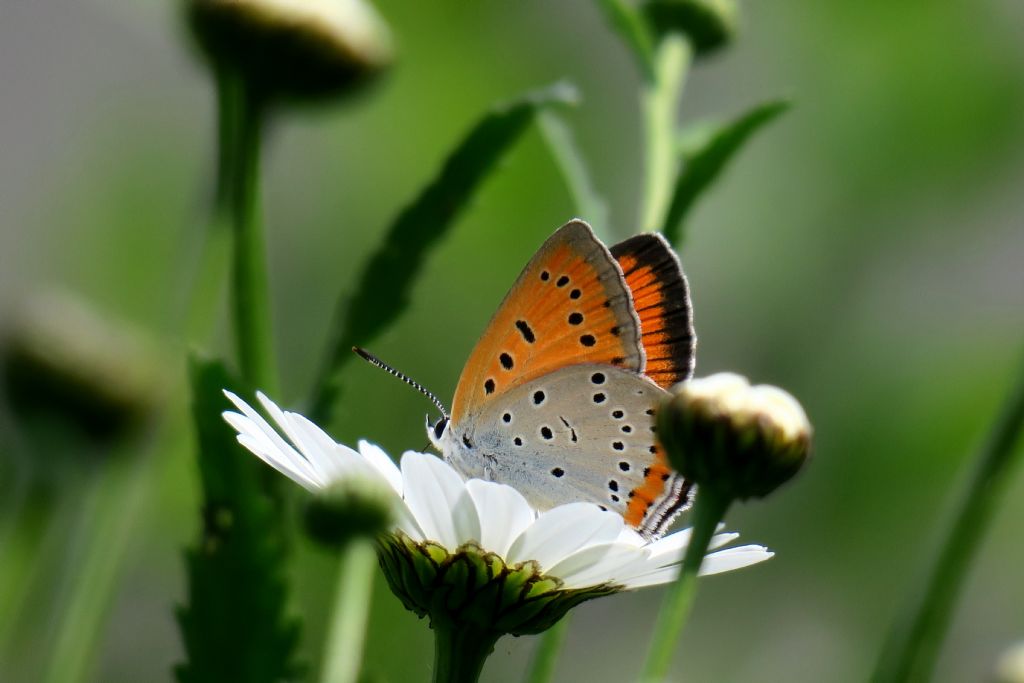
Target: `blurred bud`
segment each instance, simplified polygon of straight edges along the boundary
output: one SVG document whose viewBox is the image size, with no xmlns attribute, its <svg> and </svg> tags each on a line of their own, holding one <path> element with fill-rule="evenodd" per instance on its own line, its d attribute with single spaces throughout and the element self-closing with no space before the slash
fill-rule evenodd
<svg viewBox="0 0 1024 683">
<path fill-rule="evenodd" d="M 765 496 L 796 474 L 808 457 L 811 438 L 811 427 L 801 406 L 790 394 L 776 387 L 764 385 L 752 387 L 744 377 L 730 373 L 720 373 L 707 378 L 686 381 L 676 385 L 657 413 L 657 430 L 671 463 L 684 477 L 702 487 L 713 488 L 734 499 Z"/>
<path fill-rule="evenodd" d="M 13 410 L 22 420 L 47 422 L 55 420 L 70 424 L 85 434 L 98 440 L 110 439 L 125 435 L 141 424 L 162 402 L 165 382 L 155 353 L 140 332 L 102 318 L 83 303 L 68 296 L 51 293 L 32 297 L 23 310 L 15 314 L 0 343 L 0 361 L 6 392 Z"/>
<path fill-rule="evenodd" d="M 362 0 L 186 0 L 188 22 L 202 49 L 215 63 L 236 70 L 254 90 L 268 96 L 313 100 L 348 94 L 385 68 L 392 60 L 392 43 L 388 27 L 372 6 Z"/>
<path fill-rule="evenodd" d="M 358 537 L 373 538 L 393 528 L 395 493 L 387 484 L 376 477 L 352 475 L 344 477 L 317 494 L 307 505 L 305 511 L 305 526 L 308 533 L 319 542 L 330 547 L 339 547 Z"/>
<path fill-rule="evenodd" d="M 714 51 L 728 44 L 735 37 L 737 18 L 737 6 L 735 0 L 648 0 L 642 7 L 650 24 L 658 36 L 673 32 L 682 33 L 690 39 L 696 54 L 703 55 Z"/>
<path fill-rule="evenodd" d="M 994 679 L 995 683 L 1024 683 L 1024 642 L 1021 642 L 1008 649 L 999 659 L 996 666 Z"/>
</svg>

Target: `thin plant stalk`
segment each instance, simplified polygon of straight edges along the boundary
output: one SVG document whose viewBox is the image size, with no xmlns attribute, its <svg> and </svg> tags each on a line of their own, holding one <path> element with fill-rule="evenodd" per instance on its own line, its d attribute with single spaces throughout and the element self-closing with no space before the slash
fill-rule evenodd
<svg viewBox="0 0 1024 683">
<path fill-rule="evenodd" d="M 234 238 L 232 260 L 232 284 L 231 307 L 236 347 L 242 376 L 248 382 L 267 392 L 276 392 L 276 376 L 273 351 L 266 250 L 259 217 L 259 178 L 261 135 L 264 122 L 264 113 L 261 99 L 242 82 L 231 84 L 232 76 L 225 76 L 231 89 L 222 106 L 229 106 L 234 114 L 232 122 L 222 122 L 220 134 L 235 144 L 235 152 L 227 157 L 235 168 L 223 172 L 218 178 L 227 183 L 227 208 Z"/>
<path fill-rule="evenodd" d="M 930 680 L 940 648 L 965 578 L 993 516 L 1024 454 L 1024 446 L 1020 443 L 1024 429 L 1024 371 L 1006 401 L 986 444 L 978 456 L 972 478 L 957 505 L 950 524 L 935 556 L 922 589 L 908 604 L 896 628 L 892 631 L 880 658 L 872 680 L 878 683 L 912 683 Z"/>
<path fill-rule="evenodd" d="M 77 683 L 89 680 L 105 618 L 112 599 L 128 545 L 151 482 L 151 453 L 130 452 L 113 454 L 112 459 L 97 476 L 82 513 L 82 525 L 76 537 L 85 542 L 74 562 L 75 571 L 71 577 L 67 600 L 60 608 L 59 626 L 46 673 L 42 680 L 48 683 Z"/>
<path fill-rule="evenodd" d="M 663 680 L 668 670 L 680 636 L 692 608 L 699 570 L 711 540 L 731 501 L 726 497 L 705 487 L 698 494 L 694 509 L 694 521 L 692 535 L 685 552 L 681 571 L 676 581 L 670 585 L 664 598 L 654 630 L 653 638 L 641 679 L 646 682 Z"/>
<path fill-rule="evenodd" d="M 693 57 L 693 49 L 688 39 L 680 33 L 673 33 L 664 37 L 659 44 L 655 58 L 654 78 L 643 85 L 642 104 L 644 123 L 645 153 L 645 172 L 644 193 L 641 210 L 641 229 L 647 231 L 657 231 L 662 227 L 671 198 L 678 161 L 676 141 L 676 113 L 687 73 Z"/>
<path fill-rule="evenodd" d="M 529 669 L 525 678 L 526 683 L 548 683 L 552 680 L 558 657 L 568 631 L 569 615 L 567 615 L 541 635 Z"/>
<path fill-rule="evenodd" d="M 341 551 L 341 555 L 335 599 L 327 639 L 321 678 L 321 683 L 354 683 L 358 680 L 362 659 L 374 578 L 377 566 L 375 549 L 369 540 L 359 539 L 347 544 Z"/>
</svg>

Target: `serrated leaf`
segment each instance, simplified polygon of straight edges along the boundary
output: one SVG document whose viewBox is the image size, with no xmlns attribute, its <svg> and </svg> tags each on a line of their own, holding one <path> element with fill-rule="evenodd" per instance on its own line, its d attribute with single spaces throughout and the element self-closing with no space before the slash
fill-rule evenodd
<svg viewBox="0 0 1024 683">
<path fill-rule="evenodd" d="M 234 431 L 223 422 L 221 412 L 229 407 L 222 392 L 226 387 L 244 395 L 221 362 L 192 359 L 190 366 L 194 420 L 198 436 L 198 458 L 202 492 L 202 531 L 196 544 L 186 552 L 187 598 L 177 613 L 185 651 L 185 661 L 174 670 L 180 683 L 274 683 L 295 678 L 302 672 L 296 662 L 299 622 L 287 615 L 287 586 L 284 578 L 286 545 L 281 512 L 275 498 L 267 493 L 263 475 L 270 469 L 243 451 L 235 440 Z"/>
<path fill-rule="evenodd" d="M 662 232 L 669 242 L 678 248 L 682 235 L 683 223 L 689 211 L 700 196 L 717 178 L 728 163 L 754 133 L 789 108 L 790 103 L 786 101 L 771 101 L 757 106 L 733 121 L 720 126 L 711 133 L 703 144 L 689 152 L 683 151 L 682 169 L 677 177 L 671 201 L 663 225 Z"/>
<path fill-rule="evenodd" d="M 314 421 L 326 422 L 338 393 L 340 369 L 352 358 L 351 347 L 368 343 L 381 332 L 406 308 L 415 281 L 430 250 L 441 241 L 484 180 L 503 156 L 522 135 L 540 110 L 552 105 L 573 103 L 576 98 L 575 89 L 565 83 L 530 93 L 485 115 L 447 158 L 436 178 L 395 218 L 381 245 L 365 266 L 354 293 L 339 304 L 333 343 L 327 365 L 314 392 L 311 414 Z"/>
</svg>

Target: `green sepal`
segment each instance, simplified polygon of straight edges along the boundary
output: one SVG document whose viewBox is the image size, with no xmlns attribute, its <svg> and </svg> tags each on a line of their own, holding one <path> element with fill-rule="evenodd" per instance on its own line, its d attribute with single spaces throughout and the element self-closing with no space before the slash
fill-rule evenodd
<svg viewBox="0 0 1024 683">
<path fill-rule="evenodd" d="M 590 599 L 616 592 L 621 588 L 609 585 L 578 589 L 564 589 L 559 579 L 543 575 L 538 565 L 531 561 L 509 566 L 496 554 L 484 551 L 474 544 L 467 544 L 446 555 L 441 561 L 435 561 L 438 545 L 431 543 L 417 544 L 402 532 L 381 538 L 381 565 L 389 585 L 407 608 L 421 617 L 428 616 L 433 628 L 472 628 L 496 637 L 504 634 L 519 635 L 540 633 L 559 621 L 573 606 Z"/>
</svg>

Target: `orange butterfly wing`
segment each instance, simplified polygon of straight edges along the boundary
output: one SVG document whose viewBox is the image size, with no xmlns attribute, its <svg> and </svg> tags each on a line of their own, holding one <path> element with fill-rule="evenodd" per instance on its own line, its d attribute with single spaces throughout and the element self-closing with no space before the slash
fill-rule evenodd
<svg viewBox="0 0 1024 683">
<path fill-rule="evenodd" d="M 694 369 L 696 340 L 688 284 L 677 257 L 665 239 L 657 234 L 640 234 L 611 247 L 611 252 L 618 262 L 632 295 L 635 311 L 640 321 L 641 337 L 646 356 L 644 374 L 661 387 L 667 389 L 676 383 L 691 377 Z"/>
<path fill-rule="evenodd" d="M 457 423 L 470 407 L 476 409 L 514 387 L 568 365 L 587 363 L 607 364 L 642 373 L 645 363 L 640 324 L 621 270 L 609 251 L 595 236 L 586 223 L 575 219 L 563 226 L 546 241 L 527 265 L 500 305 L 471 354 L 460 377 L 453 403 L 452 422 Z"/>
</svg>

